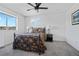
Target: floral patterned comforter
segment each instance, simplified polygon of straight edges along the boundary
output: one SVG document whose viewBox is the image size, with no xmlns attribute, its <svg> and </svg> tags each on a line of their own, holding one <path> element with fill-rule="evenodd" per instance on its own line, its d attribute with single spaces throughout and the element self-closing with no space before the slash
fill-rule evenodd
<svg viewBox="0 0 79 59">
<path fill-rule="evenodd" d="M 38 34 L 39 35 L 33 34 L 31 33 L 30 35 L 26 34 L 28 35 L 18 35 L 18 37 L 15 33 L 14 36 L 13 49 L 19 49 L 23 50 L 28 51 L 38 52 L 40 54 L 45 52 L 46 48 L 46 46 L 45 46 L 43 41 L 40 39 L 40 35 Z"/>
</svg>

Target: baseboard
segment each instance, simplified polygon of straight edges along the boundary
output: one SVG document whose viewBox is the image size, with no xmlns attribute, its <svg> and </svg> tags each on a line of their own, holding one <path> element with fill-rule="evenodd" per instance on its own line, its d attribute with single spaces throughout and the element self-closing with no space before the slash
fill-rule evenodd
<svg viewBox="0 0 79 59">
<path fill-rule="evenodd" d="M 10 43 L 5 45 L 1 47 L 0 48 L 0 49 L 5 48 L 7 46 L 11 45 L 13 43 Z"/>
<path fill-rule="evenodd" d="M 67 42 L 66 43 L 74 49 L 79 52 L 79 50 L 78 50 L 72 46 L 72 45 Z"/>
<path fill-rule="evenodd" d="M 55 41 L 65 42 L 65 40 L 52 40 Z"/>
</svg>

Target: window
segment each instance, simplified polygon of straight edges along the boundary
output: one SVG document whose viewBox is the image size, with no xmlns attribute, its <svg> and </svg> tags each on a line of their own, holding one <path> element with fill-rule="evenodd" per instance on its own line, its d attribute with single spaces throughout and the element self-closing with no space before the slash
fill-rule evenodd
<svg viewBox="0 0 79 59">
<path fill-rule="evenodd" d="M 31 23 L 33 27 L 36 27 L 41 25 L 41 21 L 40 18 L 35 18 L 31 20 Z"/>
<path fill-rule="evenodd" d="M 16 28 L 16 17 L 15 17 L 8 15 L 5 14 L 0 12 L 0 30 L 8 30 L 6 29 L 11 30 L 15 30 Z"/>
</svg>

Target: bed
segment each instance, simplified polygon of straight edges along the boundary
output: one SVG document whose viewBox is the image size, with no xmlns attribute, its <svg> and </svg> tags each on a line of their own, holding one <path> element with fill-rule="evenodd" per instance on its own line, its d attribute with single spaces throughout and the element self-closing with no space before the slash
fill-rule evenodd
<svg viewBox="0 0 79 59">
<path fill-rule="evenodd" d="M 34 28 L 32 33 L 18 34 L 14 33 L 14 40 L 13 45 L 13 49 L 20 49 L 26 51 L 30 51 L 39 53 L 39 55 L 45 52 L 46 48 L 47 49 L 45 45 L 44 40 L 45 40 L 43 35 L 45 35 L 41 32 L 43 31 L 37 32 L 33 31 L 35 30 Z"/>
</svg>

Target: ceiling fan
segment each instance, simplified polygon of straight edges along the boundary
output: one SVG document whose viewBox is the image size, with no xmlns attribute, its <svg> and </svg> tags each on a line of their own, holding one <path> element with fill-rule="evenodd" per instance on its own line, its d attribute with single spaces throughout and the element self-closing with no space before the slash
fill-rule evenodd
<svg viewBox="0 0 79 59">
<path fill-rule="evenodd" d="M 37 10 L 38 13 L 39 11 L 39 9 L 48 9 L 48 7 L 41 7 L 39 6 L 43 3 L 33 3 L 36 5 L 34 5 L 30 3 L 27 4 L 33 7 L 32 9 L 28 9 L 27 11 L 29 11 L 33 9 Z"/>
</svg>

